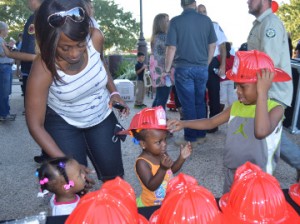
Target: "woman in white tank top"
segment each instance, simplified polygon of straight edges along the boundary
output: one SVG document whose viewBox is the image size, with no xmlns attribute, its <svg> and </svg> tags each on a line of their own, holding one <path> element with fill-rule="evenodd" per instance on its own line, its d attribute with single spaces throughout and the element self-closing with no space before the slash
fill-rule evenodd
<svg viewBox="0 0 300 224">
<path fill-rule="evenodd" d="M 44 154 L 49 157 L 55 157 L 70 156 L 74 158 L 89 172 L 87 165 L 87 155 L 92 162 L 100 180 L 108 180 L 118 176 L 123 176 L 124 172 L 121 154 L 121 147 L 120 140 L 112 141 L 117 120 L 111 109 L 112 103 L 117 102 L 125 106 L 123 113 L 128 114 L 129 109 L 117 91 L 112 78 L 103 61 L 103 46 L 104 38 L 101 31 L 90 27 L 91 21 L 85 10 L 85 4 L 80 0 L 51 0 L 43 2 L 36 14 L 35 29 L 37 43 L 40 51 L 33 64 L 27 85 L 28 89 L 26 96 L 26 119 L 30 133 L 43 150 Z M 94 182 L 87 177 L 88 185 Z"/>
</svg>

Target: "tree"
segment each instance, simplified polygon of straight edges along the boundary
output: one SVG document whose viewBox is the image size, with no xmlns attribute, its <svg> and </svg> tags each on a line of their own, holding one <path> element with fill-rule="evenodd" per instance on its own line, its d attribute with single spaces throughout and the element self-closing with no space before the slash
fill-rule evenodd
<svg viewBox="0 0 300 224">
<path fill-rule="evenodd" d="M 119 50 L 126 51 L 136 49 L 136 47 L 139 31 L 139 22 L 138 24 L 130 12 L 124 12 L 122 8 L 121 9 L 115 4 L 113 0 L 105 0 L 107 1 L 99 0 L 94 0 L 93 3 L 95 12 L 94 16 L 96 20 L 100 25 L 100 27 L 103 32 L 105 36 L 105 49 L 109 49 L 114 48 L 118 51 Z"/>
<path fill-rule="evenodd" d="M 290 0 L 290 4 L 284 4 L 280 6 L 278 12 L 276 13 L 280 18 L 283 22 L 288 33 L 289 31 L 292 35 L 293 45 L 294 46 L 296 46 L 296 44 L 300 38 L 300 16 L 299 18 L 300 12 L 300 1 L 298 0 Z"/>
<path fill-rule="evenodd" d="M 113 49 L 117 51 L 131 50 L 136 49 L 136 45 L 138 37 L 139 29 L 139 22 L 138 24 L 130 12 L 125 12 L 116 5 L 113 0 L 95 0 L 93 1 L 95 12 L 94 17 L 99 24 L 101 29 L 104 34 L 105 38 L 105 49 Z M 9 35 L 16 39 L 19 32 L 23 32 L 23 27 L 27 19 L 31 13 L 27 6 L 27 1 L 21 0 L 0 0 L 0 20 L 6 22 L 9 26 L 10 31 Z"/>
<path fill-rule="evenodd" d="M 15 39 L 17 40 L 18 33 L 23 32 L 23 27 L 27 19 L 31 13 L 27 6 L 27 1 L 21 0 L 0 0 L 0 20 L 5 22 L 8 24 L 10 32 L 9 35 Z"/>
</svg>

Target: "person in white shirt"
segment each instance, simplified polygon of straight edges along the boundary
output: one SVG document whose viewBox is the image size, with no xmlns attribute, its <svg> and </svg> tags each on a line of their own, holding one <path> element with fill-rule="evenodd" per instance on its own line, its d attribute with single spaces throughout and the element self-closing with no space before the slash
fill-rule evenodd
<svg viewBox="0 0 300 224">
<path fill-rule="evenodd" d="M 227 38 L 218 23 L 213 22 L 214 29 L 217 37 L 216 48 L 214 53 L 214 57 L 209 65 L 208 71 L 209 75 L 208 76 L 207 86 L 208 96 L 209 117 L 212 117 L 219 113 L 220 113 L 220 77 L 225 74 L 226 66 L 226 44 Z M 199 13 L 207 16 L 207 12 L 206 8 L 203 4 L 199 4 L 197 8 Z M 218 127 L 206 131 L 209 133 L 213 133 L 217 131 Z M 220 55 L 220 63 L 217 57 L 218 55 Z"/>
</svg>

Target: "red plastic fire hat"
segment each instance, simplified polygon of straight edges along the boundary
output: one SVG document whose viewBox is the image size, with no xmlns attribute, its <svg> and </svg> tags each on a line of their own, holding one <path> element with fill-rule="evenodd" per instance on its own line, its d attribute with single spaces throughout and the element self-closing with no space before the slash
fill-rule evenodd
<svg viewBox="0 0 300 224">
<path fill-rule="evenodd" d="M 293 201 L 300 206 L 300 182 L 296 183 L 290 186 L 289 190 L 289 194 Z"/>
<path fill-rule="evenodd" d="M 231 80 L 238 83 L 253 83 L 257 81 L 257 73 L 262 69 L 269 69 L 270 71 L 275 73 L 273 80 L 273 82 L 283 82 L 291 80 L 291 76 L 279 68 L 275 68 L 272 60 L 266 53 L 255 50 L 250 51 L 237 51 L 235 56 L 233 65 L 232 69 L 231 69 L 226 72 L 226 76 Z"/>
<path fill-rule="evenodd" d="M 192 177 L 181 173 L 177 177 L 173 178 L 170 182 L 174 191 L 167 190 L 168 193 L 163 201 L 160 209 L 151 215 L 149 222 L 153 224 L 179 223 L 182 224 L 219 224 L 223 223 L 221 211 L 218 208 L 214 195 L 210 191 L 203 187 L 198 185 L 194 184 L 196 180 L 190 181 Z M 180 186 L 174 188 L 174 183 L 178 183 Z M 187 180 L 187 184 L 185 184 L 185 179 Z M 169 188 L 169 183 L 167 188 Z"/>
<path fill-rule="evenodd" d="M 153 129 L 169 130 L 167 129 L 166 120 L 166 115 L 165 111 L 162 106 L 157 106 L 159 107 L 149 108 L 145 108 L 133 116 L 129 129 L 120 132 L 117 134 L 131 134 L 131 130 Z"/>
<path fill-rule="evenodd" d="M 299 216 L 289 203 L 285 199 L 284 195 L 277 180 L 271 175 L 262 171 L 259 167 L 249 162 L 248 162 L 237 169 L 233 185 L 229 193 L 224 194 L 221 198 L 219 202 L 220 207 L 229 224 L 271 223 L 289 224 L 294 223 L 300 223 Z"/>
<path fill-rule="evenodd" d="M 137 211 L 136 198 L 134 190 L 129 183 L 128 183 L 121 178 L 120 177 L 116 177 L 115 179 L 110 181 L 106 181 L 102 186 L 101 189 L 106 191 L 108 193 L 115 196 L 116 197 L 120 200 L 121 200 L 124 205 L 130 210 L 130 212 L 137 215 Z"/>
<path fill-rule="evenodd" d="M 178 190 L 182 190 L 182 188 L 186 188 L 192 186 L 198 186 L 198 182 L 197 181 L 194 177 L 181 173 L 177 175 L 177 177 L 171 179 L 168 183 L 167 189 L 166 190 L 166 194 L 165 198 L 169 195 Z"/>
<path fill-rule="evenodd" d="M 138 213 L 137 207 L 135 203 L 135 196 L 132 194 L 133 190 L 131 186 L 125 181 L 118 177 L 113 180 L 108 181 L 104 184 L 100 190 L 88 193 L 83 197 L 80 200 L 77 206 L 69 216 L 65 223 L 67 224 L 80 223 L 92 224 L 97 223 L 114 224 L 118 223 L 131 224 L 144 224 L 149 223 L 147 219 L 143 216 Z"/>
</svg>

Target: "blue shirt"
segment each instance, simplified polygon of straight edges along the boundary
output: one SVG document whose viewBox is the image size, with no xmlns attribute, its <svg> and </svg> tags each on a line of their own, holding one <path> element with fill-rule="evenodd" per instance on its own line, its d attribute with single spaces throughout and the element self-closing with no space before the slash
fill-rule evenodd
<svg viewBox="0 0 300 224">
<path fill-rule="evenodd" d="M 188 8 L 183 11 L 182 14 L 171 19 L 167 35 L 166 44 L 168 46 L 176 46 L 176 51 L 174 61 L 176 67 L 203 66 L 208 66 L 208 50 L 209 44 L 215 43 L 217 39 L 214 29 L 213 24 L 209 17 L 196 12 L 196 10 Z"/>
<path fill-rule="evenodd" d="M 21 52 L 29 53 L 31 54 L 35 54 L 35 36 L 34 19 L 34 15 L 31 15 L 28 19 L 24 27 L 22 45 L 20 51 Z M 26 61 L 21 61 L 21 72 L 27 74 L 29 74 L 32 64 L 32 62 Z"/>
</svg>

